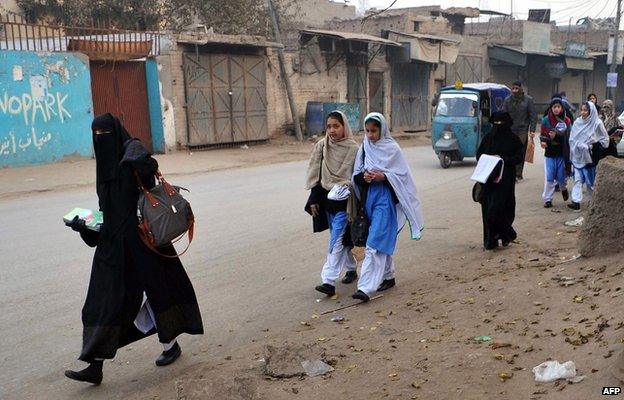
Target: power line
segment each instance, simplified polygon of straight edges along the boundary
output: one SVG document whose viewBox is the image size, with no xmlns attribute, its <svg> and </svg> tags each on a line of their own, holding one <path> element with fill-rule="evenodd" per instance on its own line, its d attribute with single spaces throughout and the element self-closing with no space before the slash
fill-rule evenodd
<svg viewBox="0 0 624 400">
<path fill-rule="evenodd" d="M 384 9 L 370 14 L 371 15 L 366 16 L 362 19 L 361 24 L 362 26 L 366 21 L 366 20 L 370 18 L 381 14 L 385 12 L 391 8 L 399 0 L 394 0 L 389 6 Z"/>
</svg>

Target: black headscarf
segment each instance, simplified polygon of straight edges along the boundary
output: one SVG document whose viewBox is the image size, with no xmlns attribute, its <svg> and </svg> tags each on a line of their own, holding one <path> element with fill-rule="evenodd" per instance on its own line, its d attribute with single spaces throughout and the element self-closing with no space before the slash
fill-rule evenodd
<svg viewBox="0 0 624 400">
<path fill-rule="evenodd" d="M 513 121 L 509 113 L 507 112 L 498 111 L 492 114 L 490 121 L 493 125 L 493 133 L 498 134 L 511 133 L 511 128 Z"/>
<path fill-rule="evenodd" d="M 124 151 L 124 145 L 131 137 L 118 118 L 109 113 L 97 116 L 92 123 L 92 131 L 93 143 L 96 160 L 96 181 L 98 186 L 102 183 L 116 179 L 119 177 L 120 162 L 122 159 Z M 106 133 L 96 135 L 96 130 L 106 131 Z"/>
</svg>

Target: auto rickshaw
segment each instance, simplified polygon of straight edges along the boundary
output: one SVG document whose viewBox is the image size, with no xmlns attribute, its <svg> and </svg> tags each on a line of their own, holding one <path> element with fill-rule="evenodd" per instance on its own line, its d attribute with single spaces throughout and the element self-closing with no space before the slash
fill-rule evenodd
<svg viewBox="0 0 624 400">
<path fill-rule="evenodd" d="M 432 122 L 432 146 L 440 161 L 441 168 L 449 168 L 453 161 L 461 161 L 466 157 L 475 157 L 482 139 L 491 129 L 489 119 L 493 113 L 501 110 L 504 99 L 511 94 L 511 90 L 505 85 L 490 83 L 476 83 L 464 84 L 458 81 L 455 85 L 443 88 L 438 95 Z"/>
</svg>

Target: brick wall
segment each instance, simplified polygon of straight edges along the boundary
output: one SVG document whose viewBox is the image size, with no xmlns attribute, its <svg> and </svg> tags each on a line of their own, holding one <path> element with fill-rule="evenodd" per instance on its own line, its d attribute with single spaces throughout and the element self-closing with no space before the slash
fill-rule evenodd
<svg viewBox="0 0 624 400">
<path fill-rule="evenodd" d="M 169 53 L 169 57 L 171 82 L 171 101 L 173 108 L 173 117 L 175 129 L 175 142 L 166 145 L 180 149 L 185 147 L 188 141 L 188 137 L 185 93 L 183 63 L 183 47 L 178 47 Z"/>
<path fill-rule="evenodd" d="M 393 30 L 403 32 L 411 32 L 408 28 L 408 21 L 406 15 L 395 15 L 393 16 L 383 16 L 370 18 L 362 24 L 362 19 L 354 19 L 350 20 L 336 21 L 326 24 L 327 28 L 332 30 L 370 34 L 376 36 L 381 36 L 381 30 Z"/>
<path fill-rule="evenodd" d="M 300 123 L 305 127 L 305 114 L 307 101 L 336 102 L 347 102 L 347 69 L 346 62 L 343 58 L 327 72 L 326 63 L 322 62 L 323 71 L 314 73 L 302 73 L 293 71 L 293 59 L 300 59 L 299 52 L 286 52 L 285 56 L 287 73 L 290 79 L 299 114 Z M 280 74 L 277 52 L 269 50 L 267 70 L 267 84 L 268 124 L 270 137 L 292 130 L 292 118 L 284 82 Z"/>
<path fill-rule="evenodd" d="M 301 22 L 307 27 L 322 27 L 325 23 L 330 21 L 335 18 L 341 19 L 354 18 L 356 17 L 356 7 L 342 3 L 338 3 L 327 0 L 299 0 L 298 2 Z"/>
</svg>

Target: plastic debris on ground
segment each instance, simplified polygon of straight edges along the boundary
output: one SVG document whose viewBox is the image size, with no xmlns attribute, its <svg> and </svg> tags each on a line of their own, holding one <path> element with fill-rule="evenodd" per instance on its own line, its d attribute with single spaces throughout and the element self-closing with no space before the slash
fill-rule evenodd
<svg viewBox="0 0 624 400">
<path fill-rule="evenodd" d="M 342 316 L 336 316 L 331 318 L 331 322 L 341 322 L 345 320 L 346 319 Z"/>
<path fill-rule="evenodd" d="M 576 377 L 576 368 L 573 361 L 568 361 L 562 364 L 557 361 L 547 361 L 533 368 L 533 372 L 535 376 L 535 380 L 538 382 L 545 382 L 543 383 L 553 382 L 560 379 L 572 379 Z"/>
<path fill-rule="evenodd" d="M 313 360 L 315 361 L 308 360 L 304 360 L 301 364 L 306 374 L 311 377 L 314 377 L 323 375 L 334 370 L 334 368 L 324 362 L 320 360 Z"/>
<path fill-rule="evenodd" d="M 582 216 L 573 220 L 567 221 L 563 224 L 566 226 L 573 227 L 580 227 L 583 225 L 584 221 L 584 217 Z"/>
<path fill-rule="evenodd" d="M 479 343 L 484 343 L 489 342 L 493 339 L 489 336 L 476 336 L 472 339 L 476 342 Z"/>
</svg>

